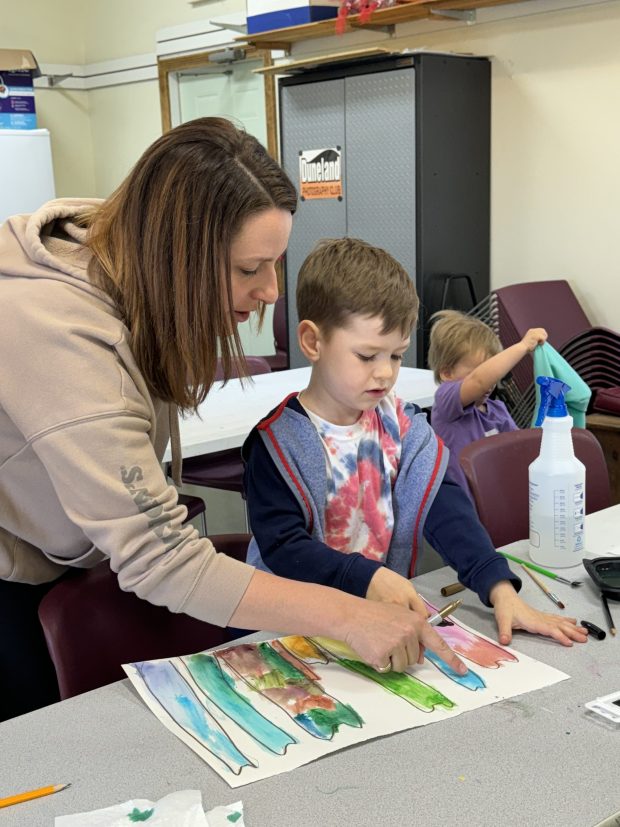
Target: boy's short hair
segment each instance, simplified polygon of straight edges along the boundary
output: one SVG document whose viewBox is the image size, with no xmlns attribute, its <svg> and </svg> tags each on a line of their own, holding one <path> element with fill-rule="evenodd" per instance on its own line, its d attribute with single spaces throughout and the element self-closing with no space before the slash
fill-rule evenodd
<svg viewBox="0 0 620 827">
<path fill-rule="evenodd" d="M 299 321 L 306 319 L 318 325 L 327 339 L 335 329 L 346 327 L 350 316 L 357 315 L 382 318 L 383 322 L 382 334 L 398 329 L 407 337 L 417 322 L 419 302 L 414 283 L 400 263 L 384 250 L 354 238 L 322 239 L 307 256 L 299 271 L 296 296 Z"/>
<path fill-rule="evenodd" d="M 428 356 L 428 365 L 433 371 L 436 382 L 441 383 L 441 372 L 452 370 L 459 361 L 469 354 L 483 353 L 487 359 L 503 350 L 500 340 L 490 327 L 480 320 L 456 310 L 442 310 L 432 315 L 430 320 L 432 324 Z"/>
</svg>

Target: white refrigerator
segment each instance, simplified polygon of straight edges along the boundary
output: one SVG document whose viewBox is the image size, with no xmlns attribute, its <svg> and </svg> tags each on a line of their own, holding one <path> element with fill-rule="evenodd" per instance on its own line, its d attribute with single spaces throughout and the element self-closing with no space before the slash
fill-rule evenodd
<svg viewBox="0 0 620 827">
<path fill-rule="evenodd" d="M 55 190 L 52 161 L 50 134 L 47 129 L 18 130 L 0 130 L 0 223 L 13 214 L 32 212 L 49 200 L 55 198 Z"/>
</svg>

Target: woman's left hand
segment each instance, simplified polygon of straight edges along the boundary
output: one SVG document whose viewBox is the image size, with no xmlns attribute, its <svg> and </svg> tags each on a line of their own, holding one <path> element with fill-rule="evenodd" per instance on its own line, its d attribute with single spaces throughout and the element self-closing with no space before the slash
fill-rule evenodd
<svg viewBox="0 0 620 827">
<path fill-rule="evenodd" d="M 522 600 L 508 581 L 501 581 L 493 586 L 490 593 L 490 601 L 493 606 L 499 634 L 499 643 L 505 645 L 511 644 L 513 629 L 521 629 L 531 633 L 551 637 L 565 646 L 572 646 L 574 642 L 584 643 L 587 639 L 587 629 L 577 625 L 576 619 L 540 611 L 533 608 Z"/>
</svg>

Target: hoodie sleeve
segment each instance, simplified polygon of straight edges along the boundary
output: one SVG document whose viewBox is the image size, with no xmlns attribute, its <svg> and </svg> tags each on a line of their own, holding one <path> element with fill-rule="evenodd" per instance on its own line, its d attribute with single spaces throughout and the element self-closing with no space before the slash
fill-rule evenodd
<svg viewBox="0 0 620 827">
<path fill-rule="evenodd" d="M 495 549 L 487 532 L 481 523 L 469 498 L 458 484 L 448 479 L 444 479 L 432 504 L 424 528 L 424 536 L 445 562 L 457 572 L 458 578 L 465 586 L 478 593 L 480 600 L 489 607 L 489 593 L 493 585 L 501 580 L 509 580 L 518 592 L 521 587 L 521 581 L 510 569 L 506 561 Z"/>
<path fill-rule="evenodd" d="M 6 369 L 0 388 L 0 408 L 20 438 L 3 465 L 13 464 L 14 507 L 25 540 L 37 534 L 42 552 L 56 563 L 80 566 L 82 557 L 97 549 L 108 557 L 122 588 L 150 602 L 219 625 L 227 625 L 255 572 L 250 566 L 215 552 L 212 543 L 183 522 L 187 510 L 178 504 L 176 490 L 167 483 L 154 448 L 156 419 L 153 402 L 128 345 L 128 332 L 120 320 L 88 290 L 45 279 L 9 279 L 1 285 L 4 302 L 0 308 L 0 350 Z"/>
</svg>

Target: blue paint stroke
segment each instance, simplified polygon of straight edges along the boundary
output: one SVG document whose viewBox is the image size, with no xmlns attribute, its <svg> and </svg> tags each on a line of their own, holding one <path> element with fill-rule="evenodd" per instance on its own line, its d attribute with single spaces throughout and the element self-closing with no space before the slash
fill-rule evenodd
<svg viewBox="0 0 620 827">
<path fill-rule="evenodd" d="M 474 691 L 486 688 L 486 685 L 483 679 L 471 669 L 463 676 L 457 673 L 442 659 L 430 650 L 426 649 L 424 653 L 425 658 L 435 665 L 441 672 L 456 683 L 469 690 Z"/>
<path fill-rule="evenodd" d="M 153 696 L 174 721 L 213 755 L 221 760 L 237 776 L 245 766 L 257 766 L 239 751 L 219 724 L 211 717 L 189 685 L 169 661 L 151 662 L 146 661 L 132 664 Z"/>
<path fill-rule="evenodd" d="M 210 701 L 260 744 L 273 753 L 285 754 L 288 746 L 299 741 L 272 722 L 256 710 L 249 700 L 237 692 L 234 679 L 223 672 L 216 657 L 200 653 L 182 659 L 190 673 L 202 691 L 206 694 Z"/>
</svg>

